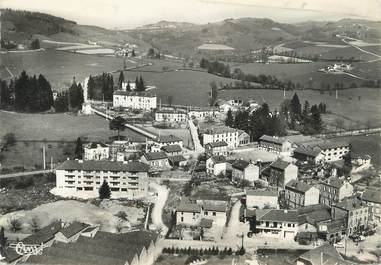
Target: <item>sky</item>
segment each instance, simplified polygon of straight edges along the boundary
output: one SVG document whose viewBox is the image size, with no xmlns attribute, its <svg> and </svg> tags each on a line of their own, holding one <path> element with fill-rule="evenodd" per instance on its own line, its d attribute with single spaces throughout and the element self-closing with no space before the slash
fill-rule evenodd
<svg viewBox="0 0 381 265">
<path fill-rule="evenodd" d="M 262 18 L 267 17 L 279 22 L 294 23 L 309 20 L 337 20 L 348 17 L 375 20 L 381 20 L 381 0 L 269 0 L 265 1 L 261 0 L 0 0 L 0 8 L 7 8 L 20 9 L 43 12 L 73 20 L 80 24 L 95 25 L 110 28 L 128 29 L 156 22 L 161 20 L 189 22 L 201 24 L 209 22 L 221 21 L 227 18 L 254 17 Z"/>
</svg>

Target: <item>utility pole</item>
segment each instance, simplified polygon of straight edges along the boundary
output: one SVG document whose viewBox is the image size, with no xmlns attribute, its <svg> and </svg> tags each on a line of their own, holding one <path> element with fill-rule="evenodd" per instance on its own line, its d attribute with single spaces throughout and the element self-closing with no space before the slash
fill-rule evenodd
<svg viewBox="0 0 381 265">
<path fill-rule="evenodd" d="M 337 101 L 338 98 L 338 90 L 336 88 L 335 95 Z"/>
<path fill-rule="evenodd" d="M 53 169 L 53 157 L 51 156 L 50 163 L 50 167 L 52 171 Z"/>
<path fill-rule="evenodd" d="M 42 148 L 43 156 L 43 169 L 46 170 L 46 165 L 45 150 L 45 145 L 43 145 L 43 150 Z"/>
</svg>

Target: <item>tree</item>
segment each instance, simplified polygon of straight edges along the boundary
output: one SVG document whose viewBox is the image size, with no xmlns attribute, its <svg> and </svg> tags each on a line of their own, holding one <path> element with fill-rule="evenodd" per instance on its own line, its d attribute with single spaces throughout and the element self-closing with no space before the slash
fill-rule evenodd
<svg viewBox="0 0 381 265">
<path fill-rule="evenodd" d="M 146 89 L 143 78 L 142 77 L 141 75 L 138 82 L 137 90 L 140 91 L 145 91 Z"/>
<path fill-rule="evenodd" d="M 104 199 L 109 199 L 111 196 L 111 191 L 109 186 L 107 182 L 107 181 L 104 180 L 100 188 L 99 189 L 99 198 L 103 200 Z"/>
<path fill-rule="evenodd" d="M 117 130 L 118 132 L 118 141 L 120 138 L 120 131 L 124 131 L 125 127 L 126 120 L 123 117 L 119 116 L 110 121 L 109 126 L 110 130 Z"/>
<path fill-rule="evenodd" d="M 36 216 L 32 218 L 30 224 L 32 228 L 32 232 L 35 233 L 40 229 L 40 222 Z"/>
<path fill-rule="evenodd" d="M 294 95 L 292 99 L 291 100 L 291 114 L 294 119 L 299 120 L 301 113 L 301 106 L 297 93 L 294 93 Z"/>
<path fill-rule="evenodd" d="M 80 137 L 78 137 L 76 142 L 75 153 L 75 158 L 78 159 L 82 159 L 83 157 L 84 150 L 82 142 Z"/>
<path fill-rule="evenodd" d="M 232 127 L 233 125 L 234 120 L 233 116 L 232 111 L 230 108 L 227 113 L 227 116 L 225 121 L 225 125 L 229 127 Z"/>
<path fill-rule="evenodd" d="M 217 100 L 218 95 L 218 91 L 217 84 L 215 81 L 212 81 L 210 84 L 211 91 L 209 95 L 209 102 L 210 106 L 214 106 Z"/>
<path fill-rule="evenodd" d="M 126 91 L 131 91 L 130 81 L 128 79 L 126 87 Z"/>
<path fill-rule="evenodd" d="M 21 230 L 22 224 L 21 226 L 21 222 L 17 219 L 11 219 L 9 223 L 10 223 L 11 229 L 13 232 L 17 232 L 17 231 Z"/>
<path fill-rule="evenodd" d="M 150 57 L 154 57 L 155 56 L 155 52 L 153 48 L 149 48 L 148 53 L 147 51 L 147 56 Z"/>
<path fill-rule="evenodd" d="M 35 39 L 31 42 L 30 47 L 33 51 L 34 50 L 40 49 L 40 44 L 39 39 Z"/>
<path fill-rule="evenodd" d="M 171 106 L 172 106 L 173 101 L 173 97 L 174 96 L 170 95 L 167 97 L 167 101 L 170 107 Z"/>
<path fill-rule="evenodd" d="M 88 98 L 90 99 L 94 99 L 95 97 L 95 82 L 92 76 L 90 74 L 89 79 L 87 84 L 88 94 Z"/>
<path fill-rule="evenodd" d="M 68 91 L 64 91 L 60 93 L 59 92 L 56 99 L 54 102 L 54 107 L 56 112 L 67 112 L 68 110 L 68 99 L 69 95 Z"/>
<path fill-rule="evenodd" d="M 131 57 L 135 57 L 136 56 L 134 48 L 133 50 L 132 48 Z"/>
<path fill-rule="evenodd" d="M 1 227 L 0 232 L 0 250 L 3 249 L 3 251 L 6 245 L 7 239 L 5 236 L 4 227 Z"/>
<path fill-rule="evenodd" d="M 119 211 L 116 215 L 118 218 L 124 221 L 127 221 L 127 215 L 125 211 Z"/>
<path fill-rule="evenodd" d="M 125 80 L 123 71 L 120 71 L 120 74 L 118 80 L 118 88 L 121 89 L 122 89 L 122 84 L 123 84 Z"/>
</svg>

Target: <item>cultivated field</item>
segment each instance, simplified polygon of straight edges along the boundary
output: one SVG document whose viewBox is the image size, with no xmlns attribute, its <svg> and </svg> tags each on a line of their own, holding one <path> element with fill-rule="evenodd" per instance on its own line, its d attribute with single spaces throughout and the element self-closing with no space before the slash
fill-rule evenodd
<svg viewBox="0 0 381 265">
<path fill-rule="evenodd" d="M 123 68 L 123 62 L 122 58 L 118 58 L 106 56 L 88 55 L 62 51 L 58 51 L 51 49 L 45 51 L 19 54 L 20 53 L 9 53 L 1 55 L 3 64 L 8 67 L 11 72 L 15 75 L 19 75 L 24 69 L 29 75 L 37 74 L 43 74 L 51 84 L 53 89 L 60 91 L 66 89 L 75 76 L 78 81 L 83 81 L 86 76 L 99 74 L 103 72 L 108 72 Z M 130 61 L 126 61 L 128 67 L 136 66 L 136 64 Z"/>
</svg>

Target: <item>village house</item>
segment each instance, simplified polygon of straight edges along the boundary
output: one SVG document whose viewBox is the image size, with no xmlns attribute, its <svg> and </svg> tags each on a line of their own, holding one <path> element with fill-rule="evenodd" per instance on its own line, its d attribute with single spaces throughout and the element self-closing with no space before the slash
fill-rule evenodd
<svg viewBox="0 0 381 265">
<path fill-rule="evenodd" d="M 238 130 L 238 140 L 239 146 L 244 146 L 249 144 L 250 142 L 250 135 L 244 131 L 242 130 Z"/>
<path fill-rule="evenodd" d="M 355 166 L 365 166 L 369 167 L 371 162 L 371 156 L 367 155 L 362 155 L 351 152 L 350 154 L 351 164 Z"/>
<path fill-rule="evenodd" d="M 226 222 L 227 217 L 228 203 L 226 202 L 204 202 L 202 205 L 202 217 L 205 219 L 212 220 L 214 225 L 220 226 L 224 226 Z"/>
<path fill-rule="evenodd" d="M 266 208 L 279 209 L 278 191 L 274 190 L 263 190 L 245 189 L 246 203 L 246 207 L 250 209 L 251 208 L 263 209 Z"/>
<path fill-rule="evenodd" d="M 174 123 L 186 123 L 188 119 L 188 115 L 187 115 L 186 111 L 178 109 L 175 110 L 171 109 L 160 109 L 155 112 L 155 121 L 158 122 L 165 122 L 173 124 Z"/>
<path fill-rule="evenodd" d="M 238 131 L 235 129 L 228 127 L 224 125 L 202 124 L 199 123 L 199 133 L 202 137 L 202 143 L 204 147 L 207 143 L 219 142 L 223 141 L 227 143 L 229 148 L 235 148 L 239 146 L 238 137 Z"/>
<path fill-rule="evenodd" d="M 381 221 L 381 191 L 378 189 L 369 189 L 368 187 L 368 189 L 364 191 L 361 197 L 361 200 L 365 202 L 369 207 L 370 216 L 370 220 L 373 221 L 380 223 Z"/>
<path fill-rule="evenodd" d="M 142 162 L 147 164 L 151 166 L 151 167 L 158 168 L 169 167 L 169 165 L 168 156 L 163 152 L 145 152 L 142 157 L 141 160 Z"/>
<path fill-rule="evenodd" d="M 123 197 L 132 199 L 146 197 L 148 190 L 148 174 L 149 166 L 140 162 L 129 162 L 99 161 L 67 160 L 56 168 L 56 190 L 67 195 L 79 197 L 99 197 L 98 190 L 104 181 L 108 183 L 111 191 L 111 196 L 115 198 L 119 197 Z"/>
<path fill-rule="evenodd" d="M 172 135 L 163 135 L 153 139 L 153 144 L 151 148 L 152 153 L 153 152 L 157 152 L 161 151 L 161 148 L 165 146 L 172 145 L 179 145 L 182 149 L 183 147 L 183 140 L 180 138 L 176 136 Z"/>
<path fill-rule="evenodd" d="M 241 180 L 245 180 L 249 181 L 251 185 L 254 185 L 254 181 L 258 180 L 259 178 L 259 167 L 251 162 L 246 161 L 242 159 L 238 159 L 232 163 L 232 180 L 236 182 L 240 181 Z"/>
<path fill-rule="evenodd" d="M 187 164 L 187 160 L 184 156 L 180 155 L 173 155 L 175 156 L 170 156 L 168 157 L 169 165 L 172 167 L 185 167 Z"/>
<path fill-rule="evenodd" d="M 171 156 L 178 155 L 182 154 L 182 149 L 180 145 L 174 144 L 176 145 L 168 145 L 161 147 L 161 149 L 167 156 Z"/>
<path fill-rule="evenodd" d="M 343 265 L 348 265 L 353 264 L 345 261 L 344 260 L 338 251 L 335 247 L 329 244 L 324 244 L 313 249 L 305 252 L 295 259 L 295 264 L 298 265 L 322 265 L 326 264 L 326 265 L 330 264 Z"/>
<path fill-rule="evenodd" d="M 186 202 L 180 202 L 180 203 L 176 208 L 176 225 L 180 224 L 188 226 L 196 226 L 200 223 L 201 217 L 202 207 L 196 203 Z"/>
<path fill-rule="evenodd" d="M 291 208 L 299 208 L 305 206 L 317 204 L 319 203 L 319 195 L 320 191 L 316 188 L 303 182 L 296 180 L 291 180 L 286 184 L 285 189 L 285 197 L 287 205 Z"/>
<path fill-rule="evenodd" d="M 148 91 L 149 92 L 134 92 L 118 90 L 114 92 L 113 97 L 113 107 L 116 108 L 120 107 L 125 108 L 135 109 L 147 111 L 150 111 L 157 108 L 157 99 L 156 95 Z"/>
<path fill-rule="evenodd" d="M 299 161 L 303 162 L 305 161 L 313 164 L 317 164 L 323 161 L 324 159 L 324 157 L 321 150 L 317 148 L 315 149 L 307 147 L 302 146 L 298 146 L 293 152 L 293 157 Z"/>
<path fill-rule="evenodd" d="M 297 234 L 298 230 L 298 216 L 296 210 L 289 210 L 267 209 L 261 210 L 256 210 L 256 228 L 255 233 L 263 237 L 269 237 L 273 238 L 293 240 Z"/>
<path fill-rule="evenodd" d="M 269 174 L 267 178 L 268 184 L 283 189 L 285 188 L 286 183 L 287 183 L 292 180 L 296 180 L 297 179 L 298 171 L 298 167 L 295 165 L 291 163 L 284 161 L 280 159 L 278 159 L 269 165 Z"/>
<path fill-rule="evenodd" d="M 290 153 L 292 150 L 292 143 L 288 140 L 286 138 L 273 136 L 263 135 L 264 136 L 260 137 L 258 147 L 265 150 L 270 152 L 281 153 Z"/>
<path fill-rule="evenodd" d="M 338 202 L 342 200 L 346 197 L 352 196 L 353 192 L 353 187 L 347 180 L 336 178 L 338 177 L 331 177 L 327 180 L 319 183 L 320 195 L 320 203 L 323 203 L 329 205 Z"/>
<path fill-rule="evenodd" d="M 368 226 L 369 216 L 369 206 L 364 202 L 356 198 L 350 197 L 352 198 L 346 198 L 339 202 L 331 205 L 332 209 L 332 215 L 334 219 L 344 219 L 346 223 L 345 224 L 347 231 L 347 235 L 351 235 L 357 231 L 364 229 Z"/>
<path fill-rule="evenodd" d="M 215 156 L 208 158 L 206 162 L 206 171 L 208 175 L 212 175 L 217 176 L 221 174 L 225 174 L 226 172 L 226 160 L 224 156 Z"/>
<path fill-rule="evenodd" d="M 226 156 L 228 153 L 228 144 L 224 141 L 218 141 L 220 142 L 215 142 L 207 143 L 205 146 L 205 153 L 207 157 L 210 157 L 218 155 Z"/>
<path fill-rule="evenodd" d="M 213 118 L 215 118 L 218 111 L 218 110 L 214 108 L 190 107 L 188 110 L 188 117 L 191 119 L 203 120 L 208 117 Z"/>
<path fill-rule="evenodd" d="M 84 146 L 84 160 L 108 160 L 110 156 L 110 147 L 107 145 L 103 143 L 99 142 L 93 142 L 85 145 Z"/>
</svg>

